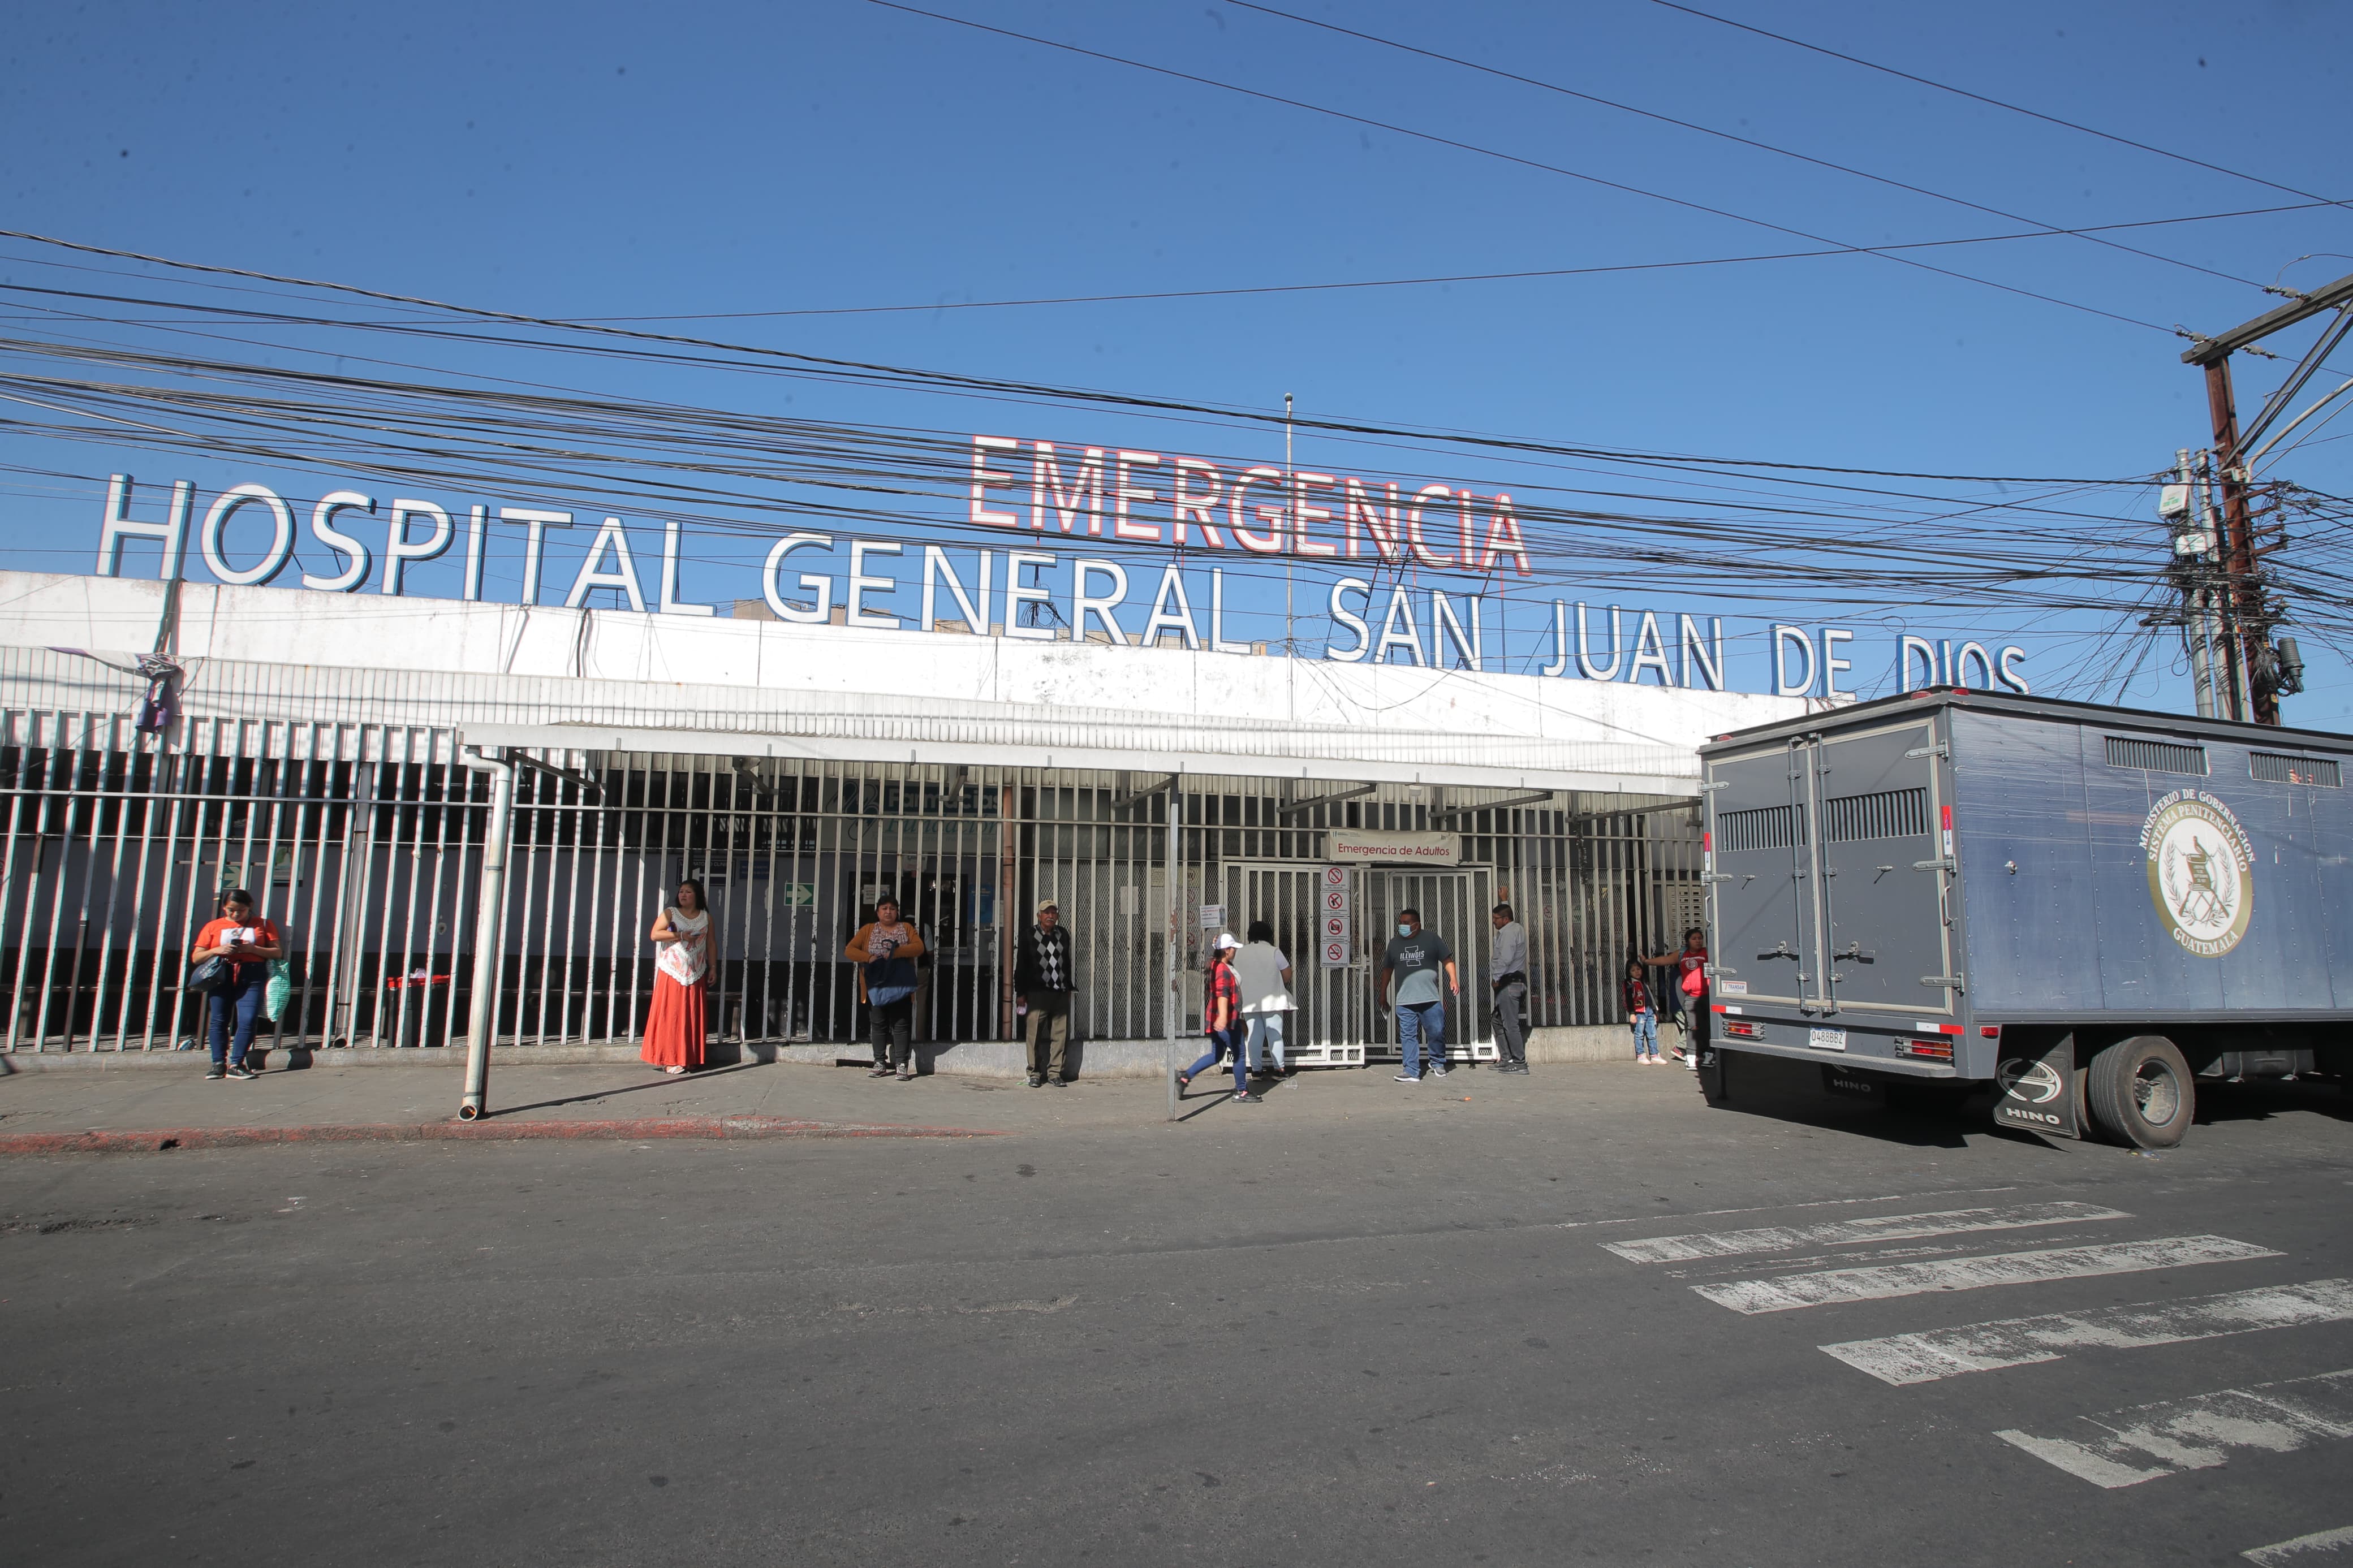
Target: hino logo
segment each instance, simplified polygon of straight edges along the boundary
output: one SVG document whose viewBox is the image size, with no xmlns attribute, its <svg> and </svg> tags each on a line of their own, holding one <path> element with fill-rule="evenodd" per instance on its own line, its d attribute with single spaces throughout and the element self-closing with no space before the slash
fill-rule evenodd
<svg viewBox="0 0 2353 1568">
<path fill-rule="evenodd" d="M 2056 1128 L 2064 1127 L 2063 1119 L 2052 1113 L 2015 1105 L 2006 1105 L 2000 1108 L 2000 1114 L 2007 1120 L 2029 1122 Z"/>
<path fill-rule="evenodd" d="M 1998 1079 L 2006 1095 L 2021 1101 L 2038 1105 L 2048 1104 L 2063 1093 L 2065 1084 L 2059 1072 L 2047 1062 L 2037 1059 L 2010 1058 L 2002 1062 L 1998 1070 Z"/>
</svg>

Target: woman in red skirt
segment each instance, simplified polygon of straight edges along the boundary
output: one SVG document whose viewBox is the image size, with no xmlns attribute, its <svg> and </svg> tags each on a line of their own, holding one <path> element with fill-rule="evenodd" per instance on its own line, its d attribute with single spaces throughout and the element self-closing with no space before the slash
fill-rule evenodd
<svg viewBox="0 0 2353 1568">
<path fill-rule="evenodd" d="M 705 995 L 711 972 L 708 945 L 710 919 L 701 883 L 690 878 L 679 886 L 674 903 L 660 912 L 649 933 L 658 947 L 657 972 L 640 1058 L 673 1076 L 704 1065 L 706 1032 Z"/>
</svg>

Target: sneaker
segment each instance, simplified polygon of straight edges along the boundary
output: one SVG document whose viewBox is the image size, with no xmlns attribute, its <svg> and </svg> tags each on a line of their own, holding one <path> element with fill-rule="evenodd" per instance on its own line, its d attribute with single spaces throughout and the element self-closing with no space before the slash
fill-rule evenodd
<svg viewBox="0 0 2353 1568">
<path fill-rule="evenodd" d="M 1241 1091 L 1230 1096 L 1233 1101 L 1240 1103 L 1256 1104 L 1263 1102 L 1263 1097 L 1253 1092 Z"/>
<path fill-rule="evenodd" d="M 878 1063 L 869 1069 L 867 1076 L 877 1079 L 885 1078 L 891 1076 L 892 1069 L 886 1065 Z"/>
<path fill-rule="evenodd" d="M 1421 1075 L 1401 1072 L 1394 1077 L 1393 1081 L 1410 1084 L 1421 1082 Z"/>
<path fill-rule="evenodd" d="M 1067 1078 L 1060 1076 L 1050 1076 L 1046 1081 L 1050 1087 L 1066 1087 L 1070 1081 Z"/>
<path fill-rule="evenodd" d="M 916 1076 L 911 1068 L 902 1068 L 897 1071 L 896 1078 L 899 1082 L 913 1082 Z"/>
<path fill-rule="evenodd" d="M 1426 1076 L 1434 1079 L 1442 1079 L 1448 1075 L 1448 1068 L 1442 1066 L 1439 1066 L 1429 1069 Z"/>
<path fill-rule="evenodd" d="M 1697 1053 L 1686 1054 L 1685 1060 L 1685 1065 L 1688 1069 L 1695 1073 L 1700 1069 L 1701 1062 Z"/>
<path fill-rule="evenodd" d="M 1032 1073 L 1028 1076 L 1027 1080 L 1028 1087 L 1033 1088 L 1041 1087 L 1045 1080 L 1042 1075 Z"/>
<path fill-rule="evenodd" d="M 241 1063 L 227 1067 L 226 1077 L 234 1079 L 251 1079 L 257 1076 L 252 1070 Z"/>
<path fill-rule="evenodd" d="M 227 1076 L 224 1064 L 219 1062 L 212 1063 L 204 1076 L 208 1080 L 221 1080 Z"/>
<path fill-rule="evenodd" d="M 1193 1078 L 1189 1072 L 1180 1071 L 1176 1074 L 1176 1082 L 1180 1090 L 1187 1089 Z"/>
</svg>

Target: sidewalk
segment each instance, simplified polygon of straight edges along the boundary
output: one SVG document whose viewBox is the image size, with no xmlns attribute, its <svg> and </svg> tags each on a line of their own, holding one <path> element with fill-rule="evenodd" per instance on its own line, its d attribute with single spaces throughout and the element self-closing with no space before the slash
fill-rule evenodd
<svg viewBox="0 0 2353 1568">
<path fill-rule="evenodd" d="M 252 1081 L 204 1079 L 202 1057 L 188 1052 L 186 1072 L 43 1072 L 0 1076 L 0 1155 L 156 1150 L 310 1141 L 862 1137 L 973 1137 L 1164 1123 L 1168 1113 L 1166 1083 L 1119 1077 L 1031 1089 L 1019 1081 L 929 1074 L 911 1083 L 870 1078 L 860 1069 L 788 1063 L 733 1065 L 673 1079 L 636 1064 L 492 1067 L 487 1118 L 459 1122 L 462 1057 L 438 1069 L 340 1067 L 268 1071 Z M 1310 1070 L 1268 1088 L 1263 1105 L 1232 1105 L 1219 1083 L 1197 1082 L 1178 1109 L 1186 1119 L 1317 1120 L 1498 1110 L 1540 1111 L 1621 1078 L 1663 1095 L 1695 1095 L 1685 1073 L 1624 1064 L 1546 1068 L 1525 1079 L 1458 1068 L 1443 1084 L 1394 1085 L 1388 1070 Z"/>
</svg>

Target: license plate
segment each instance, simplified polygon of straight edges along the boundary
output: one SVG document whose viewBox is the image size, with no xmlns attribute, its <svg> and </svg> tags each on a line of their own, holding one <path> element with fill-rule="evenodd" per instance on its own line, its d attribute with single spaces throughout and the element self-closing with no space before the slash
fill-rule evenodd
<svg viewBox="0 0 2353 1568">
<path fill-rule="evenodd" d="M 1808 1043 L 1810 1048 L 1844 1052 L 1847 1047 L 1847 1032 L 1841 1028 L 1810 1027 Z"/>
</svg>

